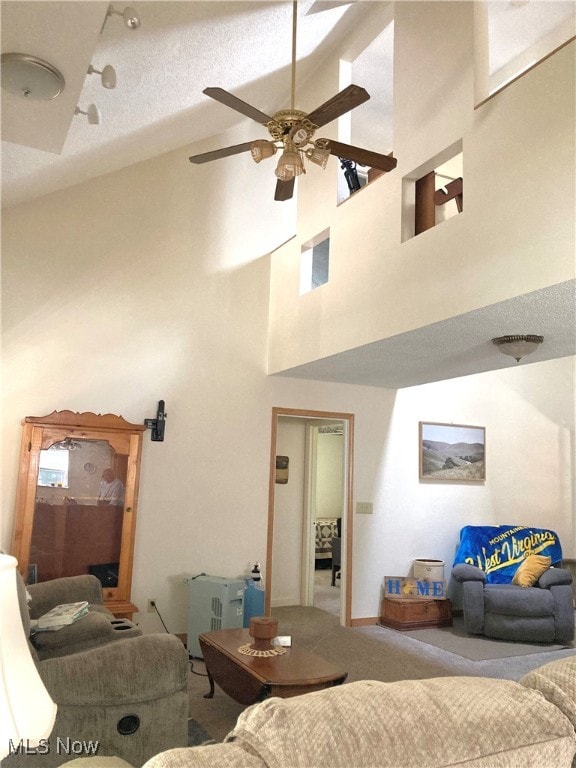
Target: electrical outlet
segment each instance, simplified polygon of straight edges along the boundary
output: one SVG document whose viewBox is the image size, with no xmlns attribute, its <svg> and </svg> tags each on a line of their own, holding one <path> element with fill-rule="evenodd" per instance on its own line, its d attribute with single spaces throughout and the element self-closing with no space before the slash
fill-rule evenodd
<svg viewBox="0 0 576 768">
<path fill-rule="evenodd" d="M 147 612 L 150 613 L 154 613 L 156 609 L 156 599 L 154 598 L 149 598 L 147 602 Z"/>
</svg>

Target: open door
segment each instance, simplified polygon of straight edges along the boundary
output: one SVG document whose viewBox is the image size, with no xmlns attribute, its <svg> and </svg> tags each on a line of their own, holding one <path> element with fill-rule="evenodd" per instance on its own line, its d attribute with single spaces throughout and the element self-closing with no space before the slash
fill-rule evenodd
<svg viewBox="0 0 576 768">
<path fill-rule="evenodd" d="M 341 421 L 322 420 L 306 421 L 305 484 L 304 488 L 303 531 L 302 605 L 311 605 L 337 615 L 342 613 L 342 590 L 340 586 L 343 581 L 344 565 L 333 571 L 334 558 L 332 539 L 346 534 L 346 483 L 345 424 Z M 341 542 L 338 542 L 337 555 L 341 555 Z"/>
<path fill-rule="evenodd" d="M 342 566 L 340 623 L 345 626 L 351 625 L 352 504 L 353 429 L 355 417 L 351 414 L 280 408 L 273 408 L 272 415 L 269 492 L 269 507 L 266 573 L 266 612 L 269 616 L 272 605 L 299 605 L 314 604 L 309 591 L 313 588 L 314 566 L 314 527 L 311 523 L 311 514 L 305 511 L 305 497 L 309 495 L 311 464 L 305 460 L 305 434 L 314 435 L 312 431 L 306 429 L 308 424 L 314 426 L 340 424 L 343 438 L 342 503 Z M 276 475 L 277 458 L 279 454 L 278 436 L 280 423 L 292 425 L 296 441 L 286 451 L 299 459 L 294 463 L 289 455 L 283 454 L 284 464 L 288 458 L 288 481 L 284 470 L 280 478 Z M 290 504 L 284 500 L 292 493 Z"/>
</svg>

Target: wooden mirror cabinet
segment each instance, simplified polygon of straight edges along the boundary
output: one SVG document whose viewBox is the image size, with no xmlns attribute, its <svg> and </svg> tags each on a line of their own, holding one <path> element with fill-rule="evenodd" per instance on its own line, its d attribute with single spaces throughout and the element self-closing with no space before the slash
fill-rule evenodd
<svg viewBox="0 0 576 768">
<path fill-rule="evenodd" d="M 144 425 L 132 424 L 113 414 L 99 415 L 89 412 L 56 411 L 44 417 L 25 417 L 23 424 L 12 546 L 12 553 L 18 560 L 20 572 L 27 583 L 35 583 L 61 577 L 92 573 L 102 582 L 104 604 L 116 616 L 130 619 L 138 609 L 131 601 L 131 587 L 139 476 Z"/>
</svg>

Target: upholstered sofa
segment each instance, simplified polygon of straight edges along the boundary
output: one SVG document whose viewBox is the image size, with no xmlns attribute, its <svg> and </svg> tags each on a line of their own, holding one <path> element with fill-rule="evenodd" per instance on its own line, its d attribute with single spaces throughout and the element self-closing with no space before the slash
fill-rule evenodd
<svg viewBox="0 0 576 768">
<path fill-rule="evenodd" d="M 35 752 L 23 748 L 1 761 L 2 768 L 54 768 L 77 756 L 79 752 L 71 750 L 85 742 L 87 752 L 97 747 L 97 755 L 119 756 L 136 767 L 160 751 L 187 744 L 188 692 L 189 663 L 185 648 L 175 636 L 167 634 L 142 635 L 139 629 L 129 623 L 126 630 L 115 630 L 114 617 L 102 606 L 101 587 L 96 577 L 86 576 L 64 578 L 29 587 L 32 598 L 29 609 L 26 589 L 19 574 L 17 578 L 20 612 L 26 637 L 30 637 L 30 616 L 37 617 L 58 603 L 90 600 L 92 611 L 75 624 L 57 631 L 40 633 L 29 640 L 29 647 L 46 688 L 58 707 L 54 728 L 48 740 Z"/>
<path fill-rule="evenodd" d="M 576 655 L 544 666 L 522 678 L 519 682 L 473 677 L 450 677 L 389 683 L 362 681 L 288 699 L 271 698 L 244 711 L 224 743 L 166 751 L 149 760 L 143 768 L 310 768 L 436 768 L 462 766 L 466 768 L 570 768 L 576 752 Z"/>
</svg>

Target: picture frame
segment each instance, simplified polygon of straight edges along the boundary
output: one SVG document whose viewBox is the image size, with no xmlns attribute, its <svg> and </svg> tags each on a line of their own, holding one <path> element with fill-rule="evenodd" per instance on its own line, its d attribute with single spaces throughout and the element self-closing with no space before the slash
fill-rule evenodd
<svg viewBox="0 0 576 768">
<path fill-rule="evenodd" d="M 289 475 L 289 457 L 285 456 L 276 456 L 276 471 L 275 482 L 278 484 L 287 484 Z"/>
<path fill-rule="evenodd" d="M 486 429 L 481 426 L 452 424 L 420 421 L 419 426 L 419 480 L 439 482 L 477 483 L 486 481 Z"/>
</svg>

